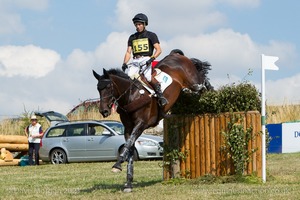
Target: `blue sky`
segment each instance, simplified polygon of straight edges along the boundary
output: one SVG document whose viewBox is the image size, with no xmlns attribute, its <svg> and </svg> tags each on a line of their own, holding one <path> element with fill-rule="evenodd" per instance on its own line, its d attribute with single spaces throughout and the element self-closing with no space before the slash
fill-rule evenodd
<svg viewBox="0 0 300 200">
<path fill-rule="evenodd" d="M 0 118 L 21 115 L 24 111 L 43 110 L 54 110 L 65 114 L 82 101 L 91 98 L 97 98 L 96 81 L 91 73 L 93 69 L 101 73 L 103 68 L 121 67 L 126 47 L 128 36 L 135 30 L 131 20 L 136 13 L 142 12 L 148 15 L 149 21 L 148 30 L 156 32 L 160 40 L 163 52 L 159 59 L 163 58 L 174 48 L 181 48 L 188 57 L 195 57 L 212 64 L 212 69 L 208 75 L 213 85 L 217 88 L 225 84 L 242 81 L 250 68 L 254 73 L 246 79 L 257 86 L 259 91 L 261 86 L 261 54 L 280 57 L 276 64 L 280 71 L 266 71 L 266 95 L 268 104 L 299 103 L 300 98 L 297 93 L 300 89 L 299 54 L 300 36 L 300 27 L 296 25 L 299 18 L 300 1 L 290 0 L 187 0 L 174 3 L 164 0 L 154 0 L 150 2 L 146 0 L 88 0 L 84 1 L 64 0 L 0 0 Z"/>
</svg>

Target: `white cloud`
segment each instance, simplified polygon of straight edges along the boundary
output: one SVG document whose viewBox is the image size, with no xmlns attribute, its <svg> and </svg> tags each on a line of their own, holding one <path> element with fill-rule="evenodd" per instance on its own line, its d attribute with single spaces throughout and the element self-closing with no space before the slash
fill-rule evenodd
<svg viewBox="0 0 300 200">
<path fill-rule="evenodd" d="M 157 0 L 152 0 L 150 4 L 148 0 L 118 0 L 117 7 L 115 13 L 117 14 L 114 23 L 114 27 L 118 30 L 134 31 L 135 29 L 132 23 L 132 18 L 138 13 L 143 13 L 147 15 L 149 20 L 149 30 L 159 30 L 160 34 L 168 36 L 172 36 L 184 34 L 188 31 L 190 33 L 197 33 L 202 32 L 212 27 L 215 27 L 222 24 L 226 21 L 226 17 L 221 13 L 213 8 L 217 1 L 213 0 L 205 0 L 199 1 L 189 0 L 172 2 Z"/>
<path fill-rule="evenodd" d="M 171 49 L 176 48 L 182 49 L 188 57 L 195 57 L 205 61 L 209 61 L 212 65 L 213 70 L 216 70 L 217 75 L 224 74 L 230 74 L 235 73 L 244 76 L 247 72 L 249 68 L 257 70 L 260 70 L 260 54 L 279 56 L 280 60 L 293 62 L 296 56 L 296 51 L 293 44 L 275 41 L 271 41 L 267 44 L 263 45 L 255 42 L 248 34 L 243 34 L 230 29 L 221 29 L 217 31 L 209 34 L 201 34 L 194 36 L 187 35 L 175 37 L 163 43 L 165 54 L 169 53 Z"/>
<path fill-rule="evenodd" d="M 6 76 L 11 77 L 16 75 L 35 78 L 42 77 L 54 69 L 56 64 L 60 59 L 60 55 L 55 52 L 55 51 L 47 49 L 43 49 L 39 47 L 32 45 L 25 46 L 0 46 L 0 61 L 1 65 L 0 72 L 0 76 Z"/>
<path fill-rule="evenodd" d="M 267 81 L 266 84 L 266 90 L 267 102 L 271 104 L 276 104 L 291 103 L 291 102 L 296 103 L 300 103 L 300 98 L 298 92 L 299 90 L 300 92 L 300 84 L 299 82 L 300 78 L 300 74 L 299 74 L 294 75 L 294 76 L 282 79 L 279 79 L 275 81 Z M 279 71 L 275 71 L 280 74 L 280 68 Z M 287 101 L 288 101 L 290 102 L 286 102 Z"/>
<path fill-rule="evenodd" d="M 95 55 L 97 59 L 97 64 L 100 64 L 101 67 L 108 68 L 112 68 L 121 67 L 123 60 L 127 47 L 127 42 L 129 35 L 129 33 L 123 32 L 120 33 L 116 32 L 112 32 L 112 33 L 108 35 L 105 42 L 101 43 L 96 49 L 95 51 Z"/>
<path fill-rule="evenodd" d="M 40 1 L 32 0 L 12 0 L 10 1 L 0 0 L 0 34 L 12 34 L 16 33 L 18 34 L 22 33 L 25 29 L 25 27 L 22 22 L 21 14 L 19 12 L 20 9 L 26 9 L 30 10 L 41 11 L 45 10 L 48 6 L 49 2 L 49 0 L 38 0 Z"/>
</svg>

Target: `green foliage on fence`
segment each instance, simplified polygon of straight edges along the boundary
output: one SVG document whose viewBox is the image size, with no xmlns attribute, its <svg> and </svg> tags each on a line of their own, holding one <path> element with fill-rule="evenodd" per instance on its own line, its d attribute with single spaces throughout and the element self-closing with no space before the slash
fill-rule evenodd
<svg viewBox="0 0 300 200">
<path fill-rule="evenodd" d="M 261 109 L 261 101 L 260 94 L 253 84 L 246 82 L 242 82 L 244 83 L 226 85 L 221 87 L 217 90 L 213 91 L 207 91 L 201 94 L 202 95 L 194 94 L 182 93 L 177 101 L 173 107 L 171 111 L 172 114 L 184 114 L 182 115 L 190 114 L 219 113 L 230 112 L 253 111 L 255 110 L 260 111 Z"/>
<path fill-rule="evenodd" d="M 253 134 L 252 131 L 253 131 L 252 127 L 245 128 L 243 124 L 243 119 L 240 115 L 236 114 L 231 114 L 230 118 L 230 122 L 228 122 L 227 126 L 227 130 L 221 133 L 224 135 L 225 141 L 225 146 L 222 147 L 222 150 L 226 152 L 229 155 L 233 162 L 233 164 L 235 168 L 235 173 L 238 175 L 243 175 L 246 169 L 248 164 L 251 160 L 250 160 L 253 153 L 257 151 L 257 148 L 249 150 L 249 142 L 259 133 Z"/>
</svg>

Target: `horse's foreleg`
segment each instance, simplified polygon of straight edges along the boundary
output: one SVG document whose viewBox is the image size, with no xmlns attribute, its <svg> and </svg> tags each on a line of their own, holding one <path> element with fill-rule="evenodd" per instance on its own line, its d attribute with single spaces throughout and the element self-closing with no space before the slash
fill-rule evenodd
<svg viewBox="0 0 300 200">
<path fill-rule="evenodd" d="M 124 190 L 122 191 L 127 192 L 131 192 L 133 187 L 132 184 L 133 180 L 134 164 L 133 166 L 134 159 L 133 161 L 134 150 L 134 146 L 132 146 L 129 151 L 128 157 L 127 172 L 127 181 L 124 186 Z"/>
<path fill-rule="evenodd" d="M 144 123 L 141 121 L 134 126 L 134 127 L 129 138 L 127 138 L 126 142 L 119 157 L 117 162 L 113 165 L 112 170 L 112 172 L 120 172 L 122 169 L 121 164 L 125 161 L 126 161 L 128 156 L 129 150 L 133 147 L 136 140 L 141 134 L 144 130 Z"/>
<path fill-rule="evenodd" d="M 134 145 L 134 143 L 136 139 L 135 135 L 131 135 L 129 139 L 126 142 L 124 146 L 124 148 L 122 148 L 122 152 L 121 152 L 117 162 L 113 165 L 112 170 L 112 172 L 118 172 L 122 171 L 122 167 L 121 164 L 127 160 L 129 153 L 129 149 L 131 149 Z"/>
</svg>

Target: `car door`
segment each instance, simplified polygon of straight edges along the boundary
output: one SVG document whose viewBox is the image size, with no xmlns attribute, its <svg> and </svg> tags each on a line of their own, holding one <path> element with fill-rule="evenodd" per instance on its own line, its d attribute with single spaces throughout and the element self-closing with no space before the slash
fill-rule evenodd
<svg viewBox="0 0 300 200">
<path fill-rule="evenodd" d="M 118 155 L 118 150 L 120 146 L 124 143 L 124 140 L 123 136 L 118 136 L 114 134 L 108 129 L 102 125 L 101 124 L 93 123 L 89 123 L 88 126 L 88 134 L 86 137 L 86 150 L 88 155 L 91 160 L 105 160 L 107 161 L 112 160 L 116 160 L 116 159 Z"/>
<path fill-rule="evenodd" d="M 68 125 L 66 132 L 66 136 L 62 139 L 62 143 L 67 150 L 68 152 L 68 160 L 71 161 L 86 161 L 88 160 L 87 155 L 88 157 L 86 150 L 86 141 L 84 129 L 84 123 L 80 123 L 82 124 L 72 124 Z"/>
</svg>

